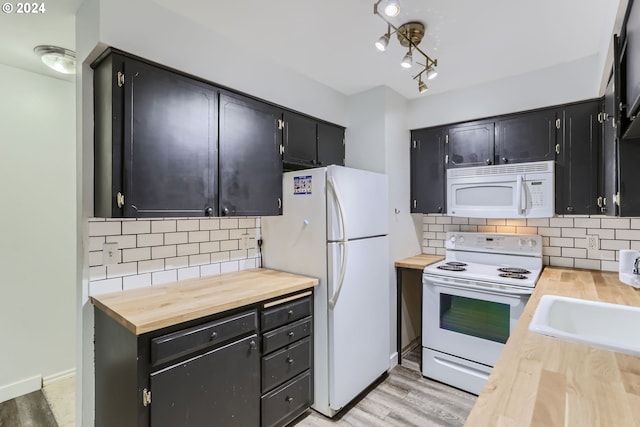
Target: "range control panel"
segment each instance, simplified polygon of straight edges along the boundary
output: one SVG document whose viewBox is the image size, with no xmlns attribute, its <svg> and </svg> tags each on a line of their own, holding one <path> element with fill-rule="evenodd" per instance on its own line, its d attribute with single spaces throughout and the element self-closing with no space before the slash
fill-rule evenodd
<svg viewBox="0 0 640 427">
<path fill-rule="evenodd" d="M 542 256 L 542 237 L 537 235 L 502 234 L 492 233 L 452 232 L 448 232 L 445 244 L 446 250 L 457 250 L 483 252 L 506 254 L 524 254 L 532 256 Z"/>
</svg>

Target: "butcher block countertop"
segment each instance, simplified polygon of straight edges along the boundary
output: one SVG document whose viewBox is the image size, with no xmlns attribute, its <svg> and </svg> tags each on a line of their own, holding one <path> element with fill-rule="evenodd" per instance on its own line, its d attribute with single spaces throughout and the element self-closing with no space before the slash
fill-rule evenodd
<svg viewBox="0 0 640 427">
<path fill-rule="evenodd" d="M 549 294 L 636 306 L 640 306 L 640 291 L 619 282 L 617 273 L 546 267 L 537 283 L 536 288 L 466 422 L 467 427 L 506 426 L 573 426 L 577 427 L 600 426 L 611 426 L 640 427 L 640 358 L 624 354 L 560 340 L 528 332 L 529 323 L 542 295 Z"/>
<path fill-rule="evenodd" d="M 421 254 L 415 256 L 395 261 L 395 268 L 405 268 L 410 269 L 423 270 L 427 265 L 443 260 L 444 256 Z"/>
<path fill-rule="evenodd" d="M 91 302 L 134 334 L 139 335 L 166 327 L 274 298 L 298 291 L 314 287 L 319 283 L 318 279 L 269 269 L 260 268 L 189 280 L 91 297 Z"/>
</svg>

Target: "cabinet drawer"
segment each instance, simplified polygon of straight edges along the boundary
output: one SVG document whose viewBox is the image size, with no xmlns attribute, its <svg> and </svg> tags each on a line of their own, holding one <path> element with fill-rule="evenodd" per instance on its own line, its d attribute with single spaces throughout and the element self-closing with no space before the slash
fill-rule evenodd
<svg viewBox="0 0 640 427">
<path fill-rule="evenodd" d="M 263 353 L 266 354 L 285 346 L 310 335 L 311 331 L 312 322 L 310 317 L 298 321 L 263 334 Z"/>
<path fill-rule="evenodd" d="M 194 352 L 203 348 L 212 347 L 244 334 L 256 331 L 257 327 L 257 312 L 255 310 L 221 319 L 201 325 L 162 336 L 151 340 L 151 365 L 155 366 Z"/>
<path fill-rule="evenodd" d="M 262 358 L 262 391 L 265 392 L 297 375 L 307 369 L 311 367 L 311 343 L 310 338 L 306 338 L 267 356 Z"/>
<path fill-rule="evenodd" d="M 269 330 L 283 325 L 287 323 L 301 319 L 311 315 L 311 297 L 305 297 L 276 307 L 265 310 L 262 314 L 262 330 Z"/>
<path fill-rule="evenodd" d="M 312 404 L 311 379 L 310 371 L 308 371 L 262 397 L 262 406 L 261 410 L 262 416 L 262 427 L 282 426 L 291 421 L 301 414 Z"/>
</svg>

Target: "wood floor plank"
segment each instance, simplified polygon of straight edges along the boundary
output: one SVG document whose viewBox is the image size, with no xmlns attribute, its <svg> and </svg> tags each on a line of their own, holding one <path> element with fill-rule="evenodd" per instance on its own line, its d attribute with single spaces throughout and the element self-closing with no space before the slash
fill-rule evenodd
<svg viewBox="0 0 640 427">
<path fill-rule="evenodd" d="M 0 427 L 58 427 L 57 423 L 42 391 L 40 390 L 24 395 L 0 404 Z"/>
</svg>

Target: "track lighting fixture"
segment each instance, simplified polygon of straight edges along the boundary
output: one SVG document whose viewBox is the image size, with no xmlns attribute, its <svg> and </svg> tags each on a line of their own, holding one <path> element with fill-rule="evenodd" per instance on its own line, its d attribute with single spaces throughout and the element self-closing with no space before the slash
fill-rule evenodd
<svg viewBox="0 0 640 427">
<path fill-rule="evenodd" d="M 418 88 L 420 93 L 425 93 L 428 89 L 422 78 L 423 73 L 426 80 L 431 80 L 437 76 L 436 68 L 438 64 L 436 59 L 430 57 L 418 47 L 425 34 L 425 28 L 423 24 L 419 22 L 408 22 L 398 27 L 394 25 L 384 16 L 380 13 L 378 9 L 381 3 L 385 1 L 384 14 L 388 16 L 396 16 L 400 10 L 399 0 L 375 0 L 373 13 L 379 17 L 388 24 L 387 32 L 376 41 L 375 46 L 381 51 L 386 51 L 391 35 L 395 33 L 401 46 L 408 48 L 408 51 L 402 60 L 400 65 L 404 68 L 411 68 L 413 64 L 413 52 L 416 51 L 424 57 L 424 63 L 415 62 L 423 68 L 412 78 L 418 80 Z M 388 13 L 393 11 L 395 14 Z"/>
</svg>

